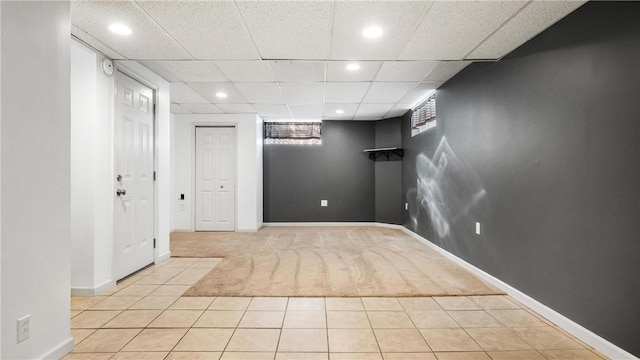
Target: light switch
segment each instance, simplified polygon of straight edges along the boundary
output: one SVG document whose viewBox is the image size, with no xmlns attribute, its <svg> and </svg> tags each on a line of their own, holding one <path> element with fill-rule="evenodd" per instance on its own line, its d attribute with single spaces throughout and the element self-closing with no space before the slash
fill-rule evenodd
<svg viewBox="0 0 640 360">
<path fill-rule="evenodd" d="M 476 234 L 479 235 L 480 233 L 480 223 L 478 222 L 476 222 Z"/>
<path fill-rule="evenodd" d="M 321 207 L 327 207 L 328 205 L 328 200 L 321 200 Z"/>
</svg>

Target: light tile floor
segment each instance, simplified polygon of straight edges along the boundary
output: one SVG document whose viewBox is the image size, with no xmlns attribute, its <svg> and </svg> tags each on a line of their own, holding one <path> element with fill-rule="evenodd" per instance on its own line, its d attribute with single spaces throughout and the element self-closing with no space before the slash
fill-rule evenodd
<svg viewBox="0 0 640 360">
<path fill-rule="evenodd" d="M 74 351 L 63 359 L 209 360 L 254 359 L 287 360 L 387 360 L 435 359 L 439 360 L 494 359 L 600 359 L 605 357 L 508 296 L 427 297 L 403 298 L 340 298 L 180 297 L 186 290 L 222 260 L 173 258 L 160 264 L 152 266 L 123 281 L 102 297 L 71 297 L 71 326 L 76 345 Z"/>
</svg>

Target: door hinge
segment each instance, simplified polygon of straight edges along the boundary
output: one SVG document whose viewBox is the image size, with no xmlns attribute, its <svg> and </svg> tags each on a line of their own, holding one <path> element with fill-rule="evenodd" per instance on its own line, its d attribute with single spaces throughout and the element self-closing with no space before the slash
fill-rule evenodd
<svg viewBox="0 0 640 360">
<path fill-rule="evenodd" d="M 153 181 L 156 181 L 156 173 L 154 170 L 153 175 Z"/>
<path fill-rule="evenodd" d="M 153 242 L 153 247 L 155 250 L 156 246 L 156 240 L 154 237 Z"/>
</svg>

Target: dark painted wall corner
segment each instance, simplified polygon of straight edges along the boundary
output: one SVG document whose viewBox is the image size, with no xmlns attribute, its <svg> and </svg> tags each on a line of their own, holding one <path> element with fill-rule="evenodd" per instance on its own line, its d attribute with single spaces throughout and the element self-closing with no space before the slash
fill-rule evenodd
<svg viewBox="0 0 640 360">
<path fill-rule="evenodd" d="M 640 287 L 638 283 L 640 244 L 640 39 L 640 2 L 589 2 L 500 61 L 492 63 L 473 63 L 437 91 L 438 123 L 435 129 L 411 138 L 409 115 L 402 119 L 402 137 L 405 156 L 403 163 L 403 194 L 410 205 L 410 211 L 403 213 L 403 224 L 442 247 L 518 289 L 636 356 L 640 356 Z M 475 233 L 475 221 L 481 222 L 481 235 Z"/>
<path fill-rule="evenodd" d="M 374 208 L 375 198 L 374 164 L 362 150 L 374 147 L 375 131 L 375 123 L 370 121 L 322 121 L 322 145 L 264 145 L 264 222 L 369 222 L 375 220 Z M 328 200 L 328 207 L 321 207 L 321 200 Z"/>
<path fill-rule="evenodd" d="M 383 156 L 380 160 L 375 162 L 375 221 L 383 223 L 398 224 L 402 224 L 402 187 L 401 183 L 402 179 L 402 158 L 392 155 L 386 161 Z M 402 147 L 401 118 L 392 118 L 390 119 L 380 120 L 375 122 L 375 148 L 393 147 Z"/>
</svg>

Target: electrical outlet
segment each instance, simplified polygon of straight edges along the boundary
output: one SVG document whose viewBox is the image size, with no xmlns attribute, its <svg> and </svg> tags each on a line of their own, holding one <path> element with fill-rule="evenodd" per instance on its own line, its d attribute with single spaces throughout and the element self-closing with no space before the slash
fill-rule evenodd
<svg viewBox="0 0 640 360">
<path fill-rule="evenodd" d="M 321 200 L 321 207 L 327 207 L 328 205 L 328 200 Z"/>
<path fill-rule="evenodd" d="M 30 338 L 30 321 L 31 315 L 29 314 L 17 320 L 17 342 L 20 343 L 24 341 L 29 338 Z"/>
<path fill-rule="evenodd" d="M 185 211 L 185 206 L 184 202 L 181 202 L 180 205 L 180 211 Z"/>
<path fill-rule="evenodd" d="M 480 233 L 480 223 L 478 222 L 476 222 L 476 234 L 479 235 Z"/>
</svg>

